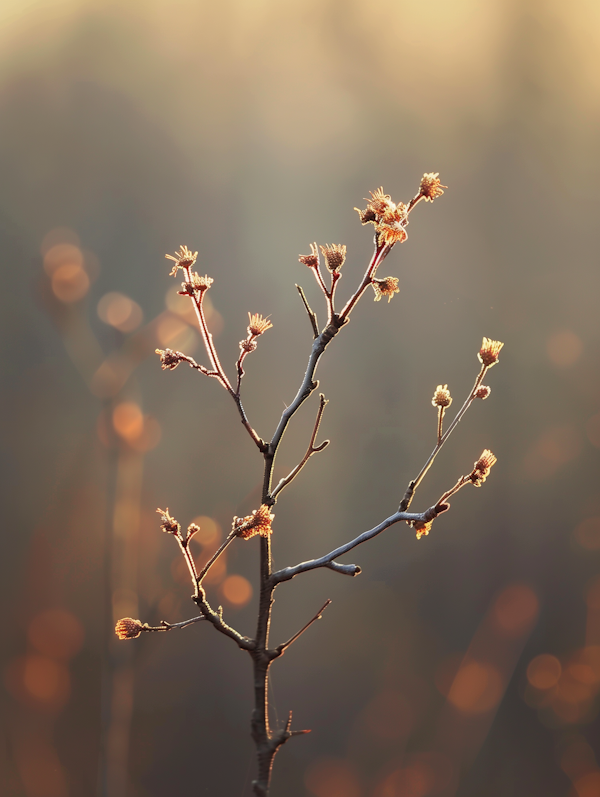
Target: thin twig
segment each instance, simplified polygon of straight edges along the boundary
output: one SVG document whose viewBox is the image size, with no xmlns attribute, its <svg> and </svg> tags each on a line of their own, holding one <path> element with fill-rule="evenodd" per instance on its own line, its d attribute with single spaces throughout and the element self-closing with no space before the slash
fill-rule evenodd
<svg viewBox="0 0 600 797">
<path fill-rule="evenodd" d="M 275 498 L 299 473 L 312 455 L 313 454 L 324 450 L 329 444 L 331 440 L 326 440 L 318 446 L 314 445 L 324 410 L 328 402 L 322 393 L 319 395 L 320 403 L 310 442 L 306 452 L 302 460 L 284 479 L 283 477 L 271 493 L 271 499 Z"/>
<path fill-rule="evenodd" d="M 206 619 L 204 615 L 202 615 L 177 623 L 169 623 L 166 621 L 162 620 L 160 625 L 156 627 L 152 627 L 145 623 L 142 629 L 143 631 L 152 632 L 157 632 L 168 631 L 176 629 L 182 629 L 188 626 Z"/>
<path fill-rule="evenodd" d="M 256 645 L 254 640 L 244 636 L 230 626 L 223 620 L 222 611 L 222 607 L 218 607 L 218 611 L 215 612 L 207 601 L 205 591 L 203 587 L 198 584 L 197 594 L 193 599 L 202 612 L 203 616 L 214 626 L 216 630 L 229 637 L 235 641 L 241 649 L 248 651 L 253 651 Z"/>
<path fill-rule="evenodd" d="M 318 327 L 317 318 L 316 314 L 312 310 L 309 305 L 302 287 L 297 284 L 295 286 L 297 289 L 303 302 L 313 329 L 314 338 L 317 338 L 319 335 Z"/>
<path fill-rule="evenodd" d="M 450 425 L 446 431 L 439 439 L 435 447 L 416 478 L 409 483 L 408 487 L 399 507 L 399 511 L 405 511 L 409 508 L 417 488 L 430 468 L 437 455 L 472 403 L 475 399 L 477 390 L 480 386 L 489 366 L 482 365 L 481 369 L 476 379 L 473 387 L 467 398 Z"/>
<path fill-rule="evenodd" d="M 289 646 L 294 642 L 315 622 L 321 618 L 323 611 L 332 603 L 331 599 L 328 599 L 317 613 L 306 623 L 304 627 L 297 632 L 297 633 L 284 643 L 277 646 L 273 652 L 273 658 L 276 658 L 282 655 Z M 291 724 L 291 711 L 289 721 Z"/>
<path fill-rule="evenodd" d="M 229 545 L 236 537 L 235 532 L 231 532 L 225 540 L 201 570 L 197 577 L 198 584 L 200 584 L 212 566 Z"/>
</svg>

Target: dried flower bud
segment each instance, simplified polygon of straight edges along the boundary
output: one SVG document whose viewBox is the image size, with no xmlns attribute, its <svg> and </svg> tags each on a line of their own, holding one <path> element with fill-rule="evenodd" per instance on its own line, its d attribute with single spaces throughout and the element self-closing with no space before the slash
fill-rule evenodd
<svg viewBox="0 0 600 797">
<path fill-rule="evenodd" d="M 447 384 L 443 385 L 438 385 L 434 394 L 432 401 L 432 405 L 438 407 L 446 408 L 450 406 L 452 402 L 452 399 Z"/>
<path fill-rule="evenodd" d="M 140 620 L 127 617 L 119 620 L 115 627 L 115 632 L 119 639 L 134 639 L 139 637 L 144 627 Z"/>
<path fill-rule="evenodd" d="M 213 278 L 208 277 L 208 275 L 201 276 L 196 272 L 191 273 L 191 281 L 182 283 L 182 294 L 191 295 L 198 291 L 202 293 L 209 289 L 214 281 Z"/>
<path fill-rule="evenodd" d="M 371 283 L 375 293 L 374 301 L 380 301 L 383 296 L 387 296 L 389 302 L 395 293 L 399 293 L 398 282 L 398 278 L 391 277 L 387 277 L 382 279 L 373 279 Z"/>
<path fill-rule="evenodd" d="M 346 246 L 344 245 L 334 244 L 336 245 L 331 245 L 319 246 L 324 257 L 326 265 L 329 271 L 333 272 L 335 271 L 339 271 L 344 263 L 346 258 Z"/>
<path fill-rule="evenodd" d="M 363 211 L 357 208 L 362 224 L 371 223 L 375 225 L 379 239 L 389 246 L 406 241 L 407 233 L 405 227 L 408 222 L 407 206 L 402 203 L 397 204 L 392 201 L 390 196 L 383 192 L 383 188 L 379 188 L 375 192 L 371 192 L 371 199 L 367 200 L 367 208 Z"/>
<path fill-rule="evenodd" d="M 257 534 L 261 536 L 266 537 L 272 533 L 271 524 L 275 516 L 270 511 L 270 507 L 264 504 L 257 510 L 254 510 L 250 515 L 243 518 L 234 517 L 232 528 L 236 535 L 245 539 L 249 539 Z"/>
<path fill-rule="evenodd" d="M 168 348 L 164 350 L 156 349 L 155 353 L 160 355 L 161 366 L 163 370 L 167 369 L 172 370 L 180 364 L 181 358 L 179 353 Z"/>
<path fill-rule="evenodd" d="M 474 464 L 474 469 L 468 477 L 474 486 L 480 487 L 485 481 L 490 472 L 492 466 L 496 463 L 497 459 L 490 450 L 485 449 L 478 460 Z"/>
<path fill-rule="evenodd" d="M 319 258 L 318 251 L 316 243 L 310 245 L 311 247 L 311 255 L 299 255 L 299 261 L 305 265 L 310 268 L 317 268 L 319 265 Z"/>
<path fill-rule="evenodd" d="M 190 268 L 195 264 L 198 255 L 197 251 L 193 253 L 187 247 L 182 245 L 179 251 L 176 251 L 174 256 L 168 254 L 164 256 L 170 260 L 174 261 L 174 265 L 170 273 L 171 276 L 176 276 L 179 268 L 183 269 Z"/>
<path fill-rule="evenodd" d="M 161 515 L 161 527 L 164 532 L 176 535 L 180 534 L 180 525 L 174 518 L 170 516 L 168 508 L 165 511 L 159 508 L 155 511 Z"/>
<path fill-rule="evenodd" d="M 426 522 L 422 521 L 415 521 L 411 524 L 416 532 L 416 538 L 420 539 L 424 536 L 428 536 L 432 527 L 433 521 Z"/>
<path fill-rule="evenodd" d="M 250 338 L 240 341 L 239 345 L 241 350 L 248 353 L 254 351 L 257 347 L 257 343 L 254 339 L 250 337 Z"/>
<path fill-rule="evenodd" d="M 192 538 L 199 530 L 200 532 L 200 526 L 195 523 L 191 523 L 188 527 L 186 540 L 188 540 Z"/>
<path fill-rule="evenodd" d="M 492 340 L 484 337 L 478 356 L 481 363 L 487 367 L 490 367 L 497 363 L 499 359 L 499 353 L 504 344 L 501 342 Z"/>
<path fill-rule="evenodd" d="M 475 391 L 475 397 L 483 400 L 490 396 L 491 390 L 489 386 L 482 385 Z"/>
<path fill-rule="evenodd" d="M 262 334 L 273 326 L 269 320 L 261 315 L 257 314 L 252 315 L 248 313 L 249 317 L 248 334 L 255 337 Z"/>
<path fill-rule="evenodd" d="M 434 199 L 444 194 L 443 188 L 447 188 L 447 186 L 442 186 L 439 177 L 439 173 L 425 173 L 420 181 L 419 195 L 425 198 L 426 201 L 433 202 Z"/>
</svg>

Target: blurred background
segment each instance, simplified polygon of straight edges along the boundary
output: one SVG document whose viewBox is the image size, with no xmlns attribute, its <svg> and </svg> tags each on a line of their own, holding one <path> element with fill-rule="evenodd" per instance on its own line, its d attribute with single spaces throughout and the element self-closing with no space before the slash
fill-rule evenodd
<svg viewBox="0 0 600 797">
<path fill-rule="evenodd" d="M 425 539 L 400 524 L 345 558 L 364 568 L 358 579 L 315 571 L 278 588 L 272 642 L 289 638 L 331 597 L 325 615 L 272 667 L 272 725 L 294 712 L 294 727 L 313 730 L 283 747 L 275 762 L 272 797 L 592 797 L 600 793 L 600 757 L 597 750 L 600 679 L 600 419 L 598 230 L 600 161 L 600 7 L 595 0 L 427 0 L 287 0 L 222 1 L 3 0 L 0 9 L 2 311 L 2 596 L 1 793 L 7 797 L 161 797 L 174 794 L 249 797 L 253 772 L 250 660 L 204 624 L 118 643 L 111 629 L 120 616 L 175 622 L 195 615 L 189 579 L 175 542 L 160 531 L 156 507 L 167 507 L 183 525 L 199 522 L 194 554 L 205 560 L 229 530 L 232 516 L 247 514 L 260 503 L 261 460 L 220 385 L 185 367 L 162 373 L 154 349 L 170 345 L 206 362 L 195 326 L 164 256 L 184 244 L 199 252 L 198 271 L 211 276 L 210 325 L 230 378 L 250 312 L 269 316 L 273 325 L 247 360 L 243 397 L 252 425 L 267 439 L 302 379 L 313 336 L 294 284 L 300 283 L 322 322 L 323 300 L 298 257 L 315 241 L 349 246 L 338 295 L 345 301 L 360 280 L 372 249 L 371 228 L 362 228 L 354 208 L 380 184 L 397 202 L 414 196 L 423 172 L 440 172 L 446 195 L 412 213 L 408 242 L 396 247 L 378 276 L 398 276 L 400 291 L 389 304 L 366 295 L 319 365 L 320 388 L 329 400 L 319 437 L 333 443 L 310 463 L 275 507 L 274 557 L 278 567 L 323 554 L 390 515 L 435 444 L 434 387 L 447 382 L 459 407 L 478 370 L 476 355 L 484 335 L 506 343 L 490 376 L 491 398 L 474 405 L 436 462 L 413 506 L 424 510 L 490 447 L 499 460 L 482 490 L 464 489 Z M 254 633 L 258 542 L 235 543 L 211 574 L 208 597 L 242 633 Z M 277 479 L 304 454 L 318 404 L 314 395 L 291 427 L 278 458 Z"/>
</svg>

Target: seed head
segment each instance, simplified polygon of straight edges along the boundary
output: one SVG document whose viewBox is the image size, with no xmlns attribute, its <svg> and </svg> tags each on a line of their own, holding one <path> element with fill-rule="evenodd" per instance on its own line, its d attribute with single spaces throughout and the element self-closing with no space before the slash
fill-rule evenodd
<svg viewBox="0 0 600 797">
<path fill-rule="evenodd" d="M 126 617 L 128 618 L 123 618 L 118 621 L 115 627 L 115 632 L 119 639 L 134 639 L 139 637 L 144 627 L 140 620 Z"/>
<path fill-rule="evenodd" d="M 239 345 L 241 350 L 247 352 L 247 353 L 252 352 L 257 349 L 257 342 L 251 337 L 247 338 L 247 339 L 240 341 Z"/>
<path fill-rule="evenodd" d="M 187 540 L 189 540 L 193 536 L 199 531 L 200 531 L 200 527 L 196 523 L 192 523 L 188 525 L 186 541 Z"/>
<path fill-rule="evenodd" d="M 160 355 L 161 366 L 163 370 L 167 369 L 172 370 L 180 364 L 181 360 L 179 353 L 168 348 L 164 350 L 156 349 L 155 353 Z"/>
<path fill-rule="evenodd" d="M 206 275 L 201 276 L 196 272 L 191 273 L 191 281 L 182 283 L 182 293 L 189 295 L 193 295 L 197 291 L 203 293 L 210 288 L 214 280 Z"/>
<path fill-rule="evenodd" d="M 346 257 L 346 246 L 344 245 L 334 244 L 336 245 L 330 245 L 320 246 L 321 251 L 325 259 L 325 262 L 328 270 L 332 272 L 337 271 L 341 268 L 345 261 Z"/>
<path fill-rule="evenodd" d="M 399 293 L 398 282 L 398 278 L 391 277 L 387 277 L 382 279 L 373 279 L 371 283 L 375 293 L 374 301 L 380 301 L 383 296 L 387 296 L 389 302 L 395 293 Z"/>
<path fill-rule="evenodd" d="M 169 533 L 175 535 L 179 535 L 180 531 L 180 524 L 172 517 L 170 515 L 168 508 L 165 511 L 159 508 L 155 511 L 161 515 L 161 527 L 164 532 Z"/>
<path fill-rule="evenodd" d="M 427 201 L 433 202 L 434 199 L 444 194 L 443 188 L 447 188 L 447 186 L 442 186 L 439 177 L 439 173 L 425 173 L 420 181 L 419 195 Z"/>
<path fill-rule="evenodd" d="M 474 486 L 479 487 L 484 483 L 490 472 L 492 466 L 496 463 L 497 459 L 490 450 L 485 449 L 478 460 L 474 464 L 474 468 L 469 477 Z"/>
<path fill-rule="evenodd" d="M 243 518 L 234 517 L 233 520 L 232 530 L 240 537 L 244 539 L 249 539 L 257 534 L 264 537 L 268 537 L 272 533 L 271 524 L 275 516 L 270 511 L 270 507 L 264 504 L 257 510 L 254 510 L 250 515 Z"/>
<path fill-rule="evenodd" d="M 390 195 L 385 194 L 382 187 L 371 193 L 371 199 L 367 199 L 367 206 L 364 211 L 356 208 L 362 224 L 374 223 L 380 241 L 392 247 L 395 243 L 401 243 L 407 239 L 407 233 L 405 227 L 408 222 L 407 207 L 403 202 L 397 204 L 392 201 Z"/>
<path fill-rule="evenodd" d="M 311 255 L 299 255 L 299 261 L 305 265 L 310 268 L 317 268 L 319 265 L 319 258 L 318 251 L 316 243 L 311 243 Z"/>
<path fill-rule="evenodd" d="M 172 276 L 176 276 L 179 268 L 184 269 L 191 268 L 195 263 L 198 255 L 197 251 L 193 253 L 186 246 L 182 245 L 179 250 L 175 252 L 175 256 L 167 254 L 165 257 L 175 262 L 170 274 Z"/>
<path fill-rule="evenodd" d="M 483 400 L 487 398 L 491 392 L 491 388 L 488 386 L 482 385 L 475 391 L 475 397 Z"/>
<path fill-rule="evenodd" d="M 256 337 L 262 334 L 273 326 L 269 320 L 261 315 L 257 314 L 252 315 L 248 313 L 249 317 L 248 334 L 252 336 Z"/>
<path fill-rule="evenodd" d="M 447 384 L 443 385 L 438 385 L 434 394 L 432 401 L 432 405 L 438 407 L 446 408 L 450 406 L 452 402 L 452 400 L 449 389 Z"/>
<path fill-rule="evenodd" d="M 499 353 L 504 344 L 501 342 L 492 340 L 484 337 L 478 356 L 481 363 L 487 367 L 490 367 L 497 363 L 499 359 Z"/>
</svg>

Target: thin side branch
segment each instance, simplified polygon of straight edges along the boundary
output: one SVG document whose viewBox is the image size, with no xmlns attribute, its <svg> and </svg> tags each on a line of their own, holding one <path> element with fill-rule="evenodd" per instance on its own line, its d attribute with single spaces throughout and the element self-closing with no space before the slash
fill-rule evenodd
<svg viewBox="0 0 600 797">
<path fill-rule="evenodd" d="M 310 320 L 312 326 L 313 332 L 313 336 L 315 339 L 319 336 L 319 332 L 318 327 L 317 318 L 316 314 L 312 310 L 309 305 L 302 287 L 296 284 L 295 286 L 299 293 L 304 305 Z"/>
<path fill-rule="evenodd" d="M 296 477 L 313 454 L 322 451 L 329 445 L 330 441 L 326 440 L 318 446 L 315 446 L 315 441 L 319 428 L 325 407 L 328 402 L 322 393 L 319 395 L 320 403 L 310 442 L 306 452 L 302 460 L 284 479 L 283 477 L 271 493 L 272 500 Z"/>
<path fill-rule="evenodd" d="M 160 626 L 154 627 L 148 625 L 144 622 L 142 630 L 149 632 L 159 632 L 168 631 L 176 629 L 182 629 L 198 622 L 204 621 L 205 619 L 204 614 L 190 619 L 176 623 L 168 623 L 167 621 L 161 620 Z"/>
<path fill-rule="evenodd" d="M 277 646 L 271 653 L 273 659 L 274 659 L 282 655 L 289 646 L 294 642 L 315 622 L 321 618 L 323 611 L 332 603 L 331 599 L 328 599 L 317 613 L 293 636 L 287 641 Z M 291 711 L 290 713 L 290 717 L 288 722 L 291 723 Z M 290 730 L 287 727 L 286 730 Z"/>
<path fill-rule="evenodd" d="M 229 545 L 236 537 L 236 533 L 231 532 L 225 540 L 201 570 L 197 577 L 197 583 L 200 584 L 212 566 L 217 560 Z"/>
<path fill-rule="evenodd" d="M 221 607 L 215 612 L 207 601 L 205 591 L 203 587 L 198 584 L 197 594 L 192 598 L 202 612 L 203 616 L 211 623 L 216 630 L 235 641 L 240 649 L 248 651 L 253 651 L 255 647 L 255 641 L 242 635 L 226 623 L 223 619 Z"/>
</svg>

